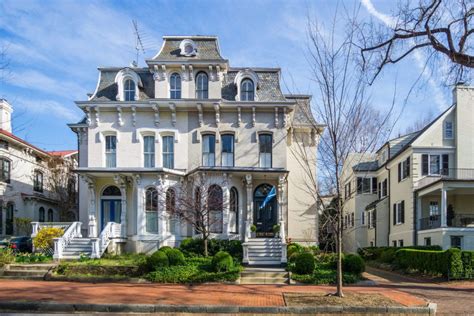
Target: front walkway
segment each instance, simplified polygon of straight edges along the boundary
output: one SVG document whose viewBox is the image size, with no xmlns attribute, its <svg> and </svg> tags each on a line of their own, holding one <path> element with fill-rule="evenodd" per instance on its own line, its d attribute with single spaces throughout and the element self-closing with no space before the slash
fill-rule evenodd
<svg viewBox="0 0 474 316">
<path fill-rule="evenodd" d="M 474 282 L 455 282 L 437 283 L 410 277 L 391 272 L 369 267 L 367 267 L 365 277 L 375 282 L 376 286 L 385 290 L 389 289 L 393 289 L 414 295 L 433 303 L 437 303 L 437 315 L 474 315 Z"/>
<path fill-rule="evenodd" d="M 213 284 L 188 286 L 184 285 L 137 284 L 115 283 L 104 283 L 100 284 L 69 282 L 36 281 L 14 280 L 0 280 L 0 301 L 11 302 L 16 301 L 69 303 L 86 304 L 152 304 L 175 305 L 216 305 L 239 306 L 285 306 L 283 293 L 319 293 L 323 292 L 328 293 L 335 292 L 334 287 L 322 286 L 260 285 L 235 285 Z M 384 287 L 347 287 L 346 292 L 373 293 L 382 294 L 403 305 L 411 307 L 415 306 L 426 305 L 425 301 L 409 294 Z"/>
</svg>

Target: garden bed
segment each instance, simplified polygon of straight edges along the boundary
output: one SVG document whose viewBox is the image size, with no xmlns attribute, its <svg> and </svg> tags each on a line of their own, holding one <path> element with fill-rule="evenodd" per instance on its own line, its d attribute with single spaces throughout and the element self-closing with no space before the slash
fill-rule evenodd
<svg viewBox="0 0 474 316">
<path fill-rule="evenodd" d="M 317 293 L 283 293 L 286 305 L 287 306 L 350 306 L 376 307 L 391 306 L 403 306 L 403 305 L 383 295 L 375 293 L 354 293 L 346 292 L 343 298 L 325 293 L 315 292 Z"/>
</svg>

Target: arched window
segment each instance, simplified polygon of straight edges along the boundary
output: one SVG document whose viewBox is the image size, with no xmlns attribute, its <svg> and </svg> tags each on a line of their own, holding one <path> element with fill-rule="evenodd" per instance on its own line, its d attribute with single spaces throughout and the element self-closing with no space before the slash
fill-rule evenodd
<svg viewBox="0 0 474 316">
<path fill-rule="evenodd" d="M 217 185 L 211 185 L 208 190 L 208 202 L 207 200 L 209 210 L 208 211 L 208 218 L 209 228 L 211 233 L 223 233 L 223 192 L 221 187 Z"/>
<path fill-rule="evenodd" d="M 239 207 L 238 192 L 236 188 L 232 187 L 230 191 L 230 202 L 229 200 L 230 206 L 230 229 L 232 233 L 238 233 L 239 231 Z"/>
<path fill-rule="evenodd" d="M 176 234 L 177 230 L 178 218 L 178 216 L 176 212 L 176 194 L 174 189 L 170 188 L 166 191 L 166 211 L 169 215 L 168 227 L 168 231 L 172 234 Z"/>
<path fill-rule="evenodd" d="M 108 186 L 103 192 L 102 196 L 121 196 L 121 193 L 119 188 L 115 186 Z"/>
<path fill-rule="evenodd" d="M 47 213 L 48 221 L 49 222 L 54 222 L 54 213 L 52 209 L 48 209 L 48 215 Z"/>
<path fill-rule="evenodd" d="M 158 191 L 154 188 L 147 188 L 145 195 L 145 202 L 146 224 L 146 232 L 151 233 L 158 233 Z"/>
<path fill-rule="evenodd" d="M 204 72 L 199 72 L 196 77 L 196 98 L 199 99 L 208 99 L 208 77 L 206 73 Z"/>
<path fill-rule="evenodd" d="M 39 210 L 39 222 L 45 222 L 45 211 L 44 207 L 40 207 Z"/>
<path fill-rule="evenodd" d="M 254 88 L 254 84 L 252 80 L 248 79 L 244 79 L 241 83 L 241 87 L 240 92 L 241 90 L 241 96 L 240 100 L 243 101 L 254 101 L 254 95 L 255 91 Z"/>
<path fill-rule="evenodd" d="M 124 100 L 127 101 L 135 101 L 135 93 L 136 95 L 135 87 L 135 83 L 133 80 L 129 79 L 127 79 L 124 84 Z"/>
<path fill-rule="evenodd" d="M 13 235 L 14 231 L 14 209 L 15 207 L 13 203 L 8 203 L 7 205 L 5 223 L 5 234 L 8 235 Z"/>
<path fill-rule="evenodd" d="M 170 77 L 170 98 L 173 99 L 181 99 L 181 78 L 179 74 L 177 73 L 173 73 Z"/>
<path fill-rule="evenodd" d="M 10 183 L 11 167 L 11 161 L 5 158 L 0 158 L 0 182 L 3 182 Z"/>
<path fill-rule="evenodd" d="M 34 176 L 34 180 L 33 187 L 34 191 L 41 192 L 43 192 L 43 173 L 40 171 L 36 170 Z"/>
</svg>

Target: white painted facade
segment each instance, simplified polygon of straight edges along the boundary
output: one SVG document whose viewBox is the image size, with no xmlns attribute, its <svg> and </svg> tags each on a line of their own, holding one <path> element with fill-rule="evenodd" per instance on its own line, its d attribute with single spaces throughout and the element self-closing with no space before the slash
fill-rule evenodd
<svg viewBox="0 0 474 316">
<path fill-rule="evenodd" d="M 201 174 L 222 187 L 223 197 L 228 197 L 233 188 L 237 193 L 237 212 L 232 214 L 229 206 L 222 210 L 222 231 L 214 237 L 247 240 L 250 236 L 250 226 L 254 224 L 255 204 L 254 198 L 255 190 L 262 184 L 273 186 L 278 190 L 273 211 L 273 224 L 282 224 L 282 235 L 299 242 L 317 243 L 317 216 L 315 197 L 300 187 L 308 180 L 295 160 L 292 146 L 303 146 L 310 156 L 316 160 L 317 136 L 322 129 L 312 118 L 302 118 L 301 113 L 309 115 L 310 96 L 284 96 L 280 89 L 280 70 L 272 68 L 233 68 L 220 55 L 217 38 L 204 36 L 170 37 L 164 36 L 161 51 L 154 57 L 146 61 L 149 68 L 99 68 L 100 76 L 96 90 L 89 100 L 76 102 L 85 114 L 85 120 L 69 126 L 78 134 L 79 149 L 80 201 L 79 207 L 84 236 L 97 237 L 110 217 L 103 210 L 109 207 L 107 200 L 118 200 L 113 209 L 120 209 L 120 218 L 113 219 L 121 225 L 121 242 L 127 251 L 150 252 L 163 245 L 177 245 L 184 238 L 194 236 L 190 223 L 169 218 L 163 193 L 170 188 L 178 192 L 186 179 Z M 150 233 L 145 210 L 146 192 L 151 187 L 160 193 L 156 220 L 157 229 Z M 261 166 L 260 135 L 271 135 L 271 164 Z M 214 164 L 205 166 L 205 134 L 214 137 Z M 226 134 L 233 136 L 233 163 L 225 163 L 223 138 Z M 107 139 L 116 138 L 116 164 L 107 166 Z M 145 138 L 152 136 L 154 147 L 151 155 L 146 156 Z M 112 186 L 118 188 L 121 193 L 113 197 L 104 196 L 104 189 Z M 169 141 L 170 136 L 174 147 L 172 165 L 167 167 Z M 207 77 L 207 91 L 201 91 L 199 85 L 201 72 Z M 244 80 L 252 80 L 253 91 L 241 91 Z M 174 75 L 180 76 L 179 98 L 176 94 Z M 129 98 L 125 87 L 134 87 L 135 94 Z M 252 94 L 253 100 L 244 100 Z M 311 172 L 316 174 L 316 164 Z M 190 56 L 185 52 L 189 48 Z"/>
</svg>

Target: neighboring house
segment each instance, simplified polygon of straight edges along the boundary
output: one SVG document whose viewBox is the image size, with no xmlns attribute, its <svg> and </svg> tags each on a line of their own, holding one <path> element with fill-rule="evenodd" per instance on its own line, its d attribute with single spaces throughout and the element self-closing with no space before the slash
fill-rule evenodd
<svg viewBox="0 0 474 316">
<path fill-rule="evenodd" d="M 78 151 L 56 152 L 47 152 L 34 146 L 22 139 L 12 134 L 12 106 L 5 100 L 0 98 L 0 236 L 8 236 L 29 233 L 25 231 L 20 231 L 15 223 L 20 222 L 19 218 L 42 222 L 56 222 L 62 220 L 58 197 L 50 185 L 51 181 L 48 163 L 56 156 L 60 155 L 60 161 L 74 164 Z M 76 175 L 72 174 L 67 175 L 74 179 Z M 71 194 L 76 194 L 74 189 Z"/>
<path fill-rule="evenodd" d="M 84 121 L 69 126 L 77 133 L 79 142 L 80 214 L 84 236 L 94 237 L 102 236 L 107 223 L 119 223 L 121 246 L 127 251 L 150 252 L 164 245 L 178 245 L 182 239 L 194 235 L 193 229 L 184 223 L 170 225 L 172 220 L 167 213 L 185 180 L 198 174 L 212 177 L 220 188 L 222 198 L 230 196 L 231 203 L 220 210 L 221 222 L 212 237 L 250 240 L 250 225 L 256 224 L 258 237 L 272 237 L 274 224 L 281 224 L 281 235 L 298 242 L 317 243 L 317 215 L 315 195 L 304 189 L 308 175 L 302 170 L 292 149 L 302 145 L 309 158 L 316 160 L 318 134 L 323 130 L 313 119 L 310 110 L 310 95 L 284 95 L 280 88 L 280 68 L 234 68 L 221 55 L 217 38 L 210 36 L 164 36 L 161 50 L 153 58 L 146 60 L 147 67 L 99 67 L 99 80 L 95 91 L 88 100 L 75 102 L 85 114 Z M 277 189 L 277 196 L 261 210 L 260 205 L 273 186 Z M 316 174 L 315 164 L 310 172 Z"/>
<path fill-rule="evenodd" d="M 346 193 L 344 207 L 344 250 L 353 253 L 358 247 L 377 246 L 439 245 L 446 249 L 452 247 L 474 250 L 474 112 L 474 88 L 458 84 L 453 90 L 454 104 L 433 121 L 420 131 L 393 139 L 384 144 L 372 157 L 346 161 L 344 182 Z"/>
</svg>

